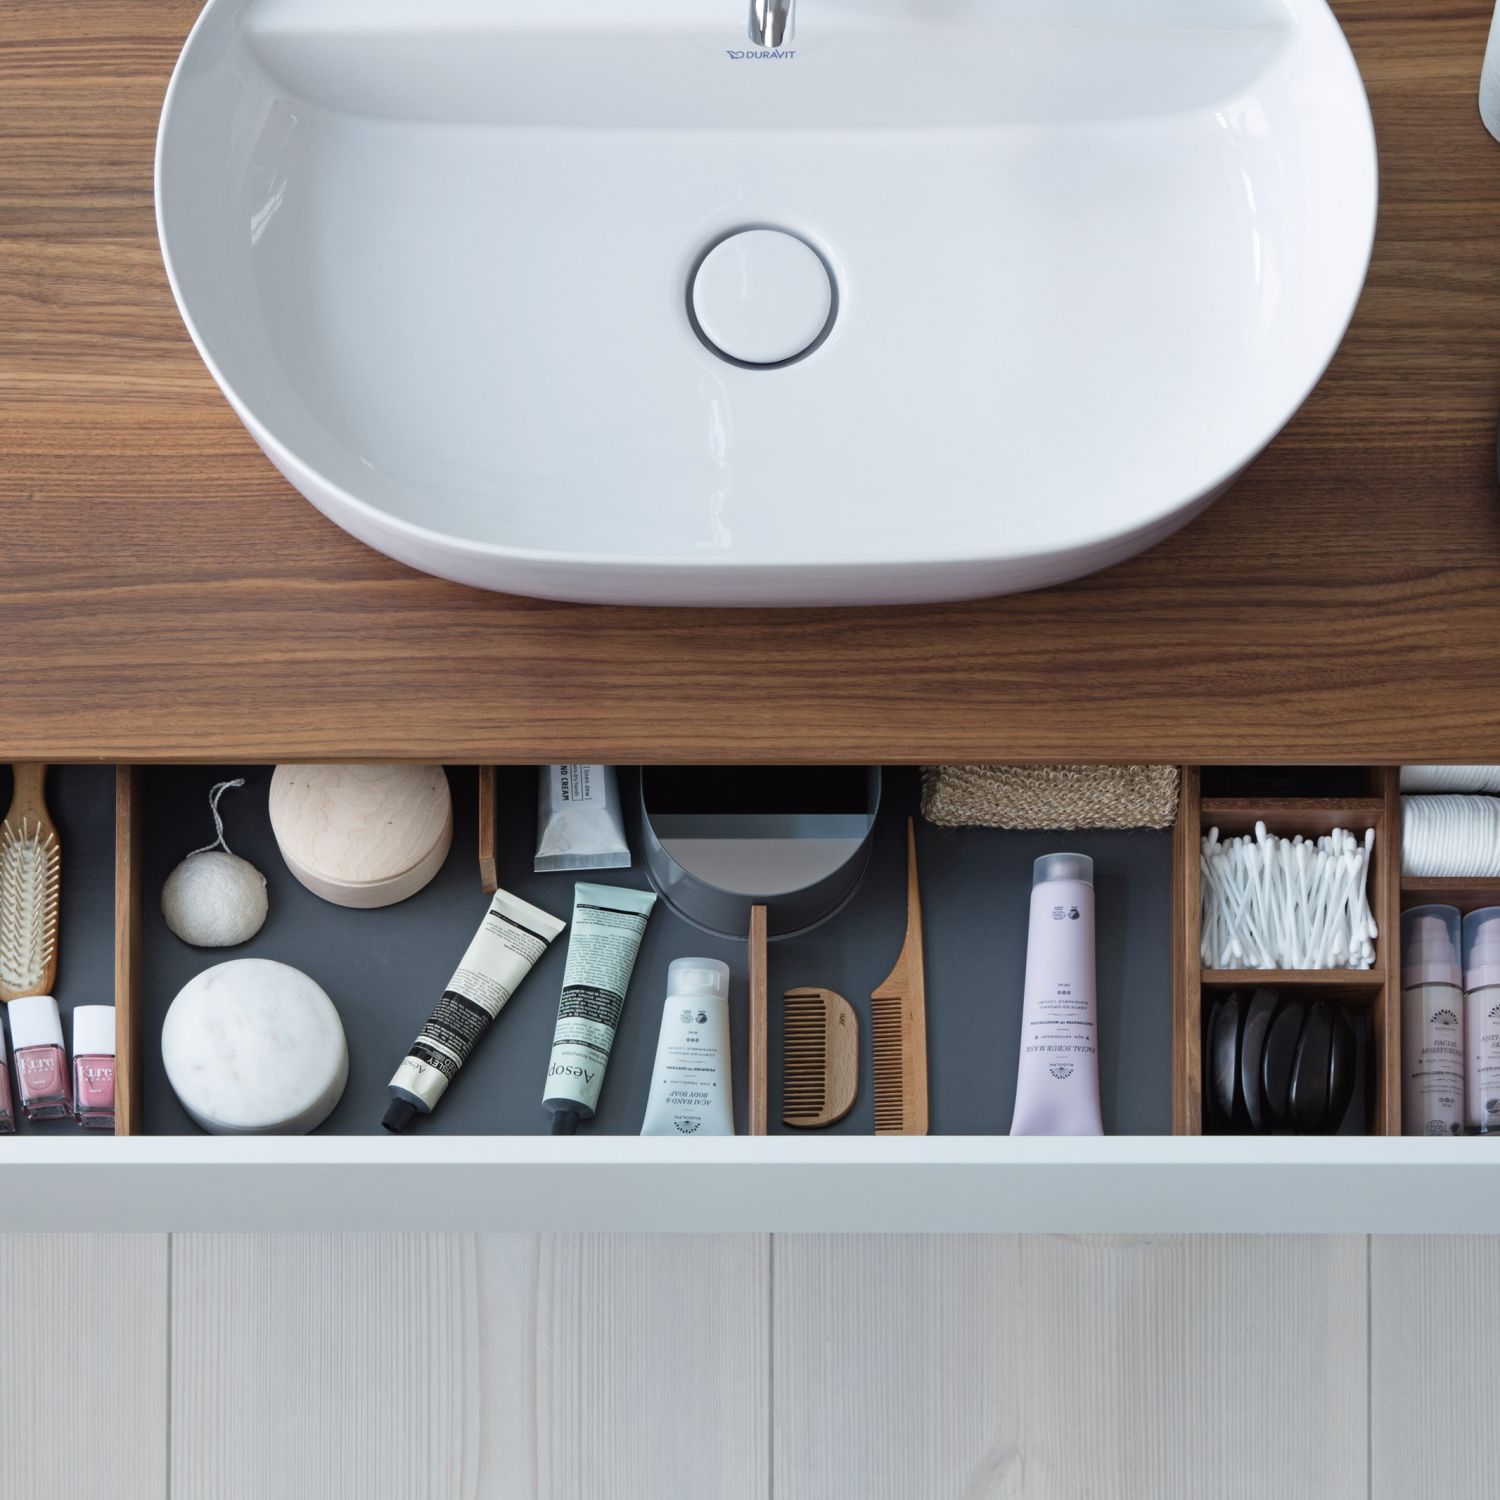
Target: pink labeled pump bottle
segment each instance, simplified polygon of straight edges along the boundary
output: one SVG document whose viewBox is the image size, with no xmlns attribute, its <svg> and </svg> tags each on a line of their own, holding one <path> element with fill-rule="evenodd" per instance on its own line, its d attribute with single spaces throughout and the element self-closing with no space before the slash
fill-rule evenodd
<svg viewBox="0 0 1500 1500">
<path fill-rule="evenodd" d="M 1401 915 L 1402 1113 L 1403 1135 L 1447 1136 L 1463 1134 L 1465 1110 L 1464 997 L 1461 958 L 1461 918 L 1458 909 L 1444 904 L 1410 908 Z"/>
<path fill-rule="evenodd" d="M 1096 1135 L 1103 1134 L 1100 1104 L 1096 999 L 1093 861 L 1083 854 L 1061 853 L 1040 857 L 1034 865 L 1017 1090 L 1011 1135 Z"/>
<path fill-rule="evenodd" d="M 1467 1126 L 1470 1132 L 1481 1134 L 1500 1133 L 1500 908 L 1490 907 L 1470 913 L 1462 922 L 1465 988 L 1464 1013 L 1466 1067 L 1465 1089 Z"/>
</svg>

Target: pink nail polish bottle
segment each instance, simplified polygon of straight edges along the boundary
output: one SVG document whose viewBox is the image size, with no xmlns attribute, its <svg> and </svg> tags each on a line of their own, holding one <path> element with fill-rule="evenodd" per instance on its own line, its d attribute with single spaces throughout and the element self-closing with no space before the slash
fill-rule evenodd
<svg viewBox="0 0 1500 1500">
<path fill-rule="evenodd" d="M 7 1065 L 4 1029 L 0 1025 L 0 1134 L 14 1132 L 15 1124 L 10 1083 L 9 1069 Z"/>
<path fill-rule="evenodd" d="M 113 1130 L 115 1121 L 115 1010 L 113 1006 L 92 1005 L 75 1007 L 73 1014 L 73 1059 L 75 1111 L 78 1124 L 89 1129 Z"/>
<path fill-rule="evenodd" d="M 12 1051 L 20 1104 L 28 1119 L 34 1121 L 69 1117 L 72 1113 L 72 1099 L 61 1022 L 55 998 L 48 996 L 33 996 L 10 1001 L 7 1008 L 11 1029 Z"/>
</svg>

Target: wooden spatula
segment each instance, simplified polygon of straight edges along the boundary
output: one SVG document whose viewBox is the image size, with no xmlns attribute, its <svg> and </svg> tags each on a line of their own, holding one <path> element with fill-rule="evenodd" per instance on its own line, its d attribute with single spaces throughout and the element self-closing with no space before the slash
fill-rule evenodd
<svg viewBox="0 0 1500 1500">
<path fill-rule="evenodd" d="M 749 938 L 749 996 L 748 1135 L 766 1135 L 768 1130 L 768 910 L 765 905 L 752 905 Z"/>
</svg>

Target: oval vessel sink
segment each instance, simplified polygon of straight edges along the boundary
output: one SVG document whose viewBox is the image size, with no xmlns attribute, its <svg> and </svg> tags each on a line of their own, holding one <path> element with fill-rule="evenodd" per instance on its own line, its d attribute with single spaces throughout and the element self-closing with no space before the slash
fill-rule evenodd
<svg viewBox="0 0 1500 1500">
<path fill-rule="evenodd" d="M 1376 160 L 1368 101 L 1326 0 L 799 0 L 792 37 L 772 51 L 750 44 L 743 0 L 210 0 L 185 46 L 162 111 L 156 179 L 159 234 L 176 301 L 204 361 L 257 442 L 294 487 L 338 525 L 396 560 L 472 586 L 580 601 L 696 605 L 874 604 L 952 599 L 1039 588 L 1113 564 L 1163 539 L 1219 496 L 1306 399 L 1344 334 L 1366 274 L 1376 211 Z"/>
</svg>

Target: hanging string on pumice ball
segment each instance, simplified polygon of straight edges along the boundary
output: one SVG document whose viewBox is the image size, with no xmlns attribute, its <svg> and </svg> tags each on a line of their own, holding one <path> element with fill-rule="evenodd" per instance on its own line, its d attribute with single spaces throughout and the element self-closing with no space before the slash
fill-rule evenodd
<svg viewBox="0 0 1500 1500">
<path fill-rule="evenodd" d="M 162 889 L 162 912 L 170 930 L 183 941 L 194 946 L 210 948 L 234 946 L 247 941 L 261 929 L 268 912 L 267 880 L 255 866 L 228 849 L 218 803 L 226 791 L 244 786 L 244 778 L 217 783 L 210 791 L 210 809 L 217 834 L 214 843 L 188 854 L 171 873 Z"/>
</svg>

